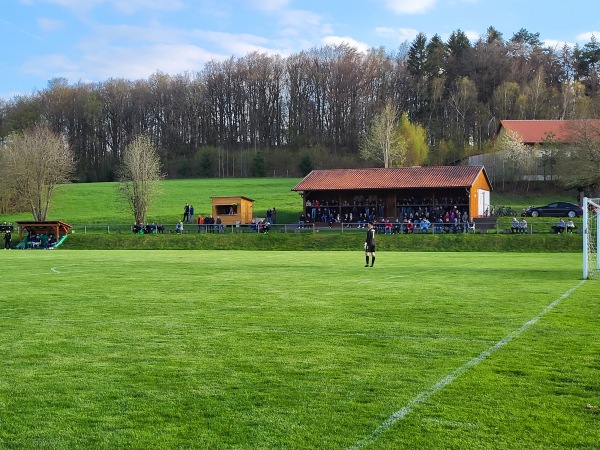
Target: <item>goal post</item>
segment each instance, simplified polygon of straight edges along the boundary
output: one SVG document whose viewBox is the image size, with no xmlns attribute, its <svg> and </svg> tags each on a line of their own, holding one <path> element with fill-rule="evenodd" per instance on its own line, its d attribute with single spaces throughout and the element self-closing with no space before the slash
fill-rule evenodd
<svg viewBox="0 0 600 450">
<path fill-rule="evenodd" d="M 600 279 L 600 260 L 598 257 L 598 247 L 600 243 L 600 229 L 598 225 L 598 220 L 600 216 L 600 198 L 591 199 L 586 197 L 583 200 L 583 279 Z"/>
</svg>

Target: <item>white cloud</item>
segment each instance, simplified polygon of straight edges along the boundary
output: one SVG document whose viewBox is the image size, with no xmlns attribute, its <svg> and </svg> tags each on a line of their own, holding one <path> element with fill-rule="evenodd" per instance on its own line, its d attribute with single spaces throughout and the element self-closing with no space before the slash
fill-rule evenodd
<svg viewBox="0 0 600 450">
<path fill-rule="evenodd" d="M 469 30 L 465 30 L 463 31 L 471 43 L 472 44 L 478 40 L 481 36 L 481 33 L 475 31 Z"/>
<path fill-rule="evenodd" d="M 23 65 L 22 69 L 27 74 L 33 75 L 48 79 L 57 77 L 58 76 L 64 76 L 64 73 L 70 72 L 78 70 L 78 65 L 69 60 L 67 55 L 55 53 L 31 58 Z"/>
<path fill-rule="evenodd" d="M 186 71 L 200 71 L 210 59 L 222 59 L 222 55 L 217 55 L 194 45 L 181 44 L 179 45 L 159 45 L 142 48 L 127 48 L 113 49 L 109 52 L 104 52 L 93 55 L 87 55 L 82 62 L 85 66 L 91 66 L 96 68 L 93 74 L 96 77 L 106 78 L 111 77 L 124 77 L 130 79 L 137 79 L 146 78 L 157 71 L 159 71 L 173 75 L 182 73 Z"/>
<path fill-rule="evenodd" d="M 279 11 L 285 9 L 289 4 L 289 0 L 247 0 L 250 5 L 255 8 L 264 11 Z"/>
<path fill-rule="evenodd" d="M 592 31 L 588 32 L 580 33 L 576 38 L 578 42 L 582 42 L 586 43 L 590 41 L 593 35 L 597 39 L 595 40 L 600 40 L 600 31 Z"/>
<path fill-rule="evenodd" d="M 360 42 L 350 37 L 330 36 L 326 36 L 328 37 L 323 38 L 322 42 L 326 45 L 336 45 L 347 44 L 352 47 L 357 49 L 359 51 L 365 53 L 372 47 L 367 44 Z"/>
<path fill-rule="evenodd" d="M 280 16 L 279 21 L 282 25 L 291 26 L 296 28 L 317 27 L 321 25 L 322 19 L 320 15 L 309 11 L 301 10 L 290 10 L 288 11 L 284 11 Z"/>
<path fill-rule="evenodd" d="M 184 6 L 183 0 L 169 0 L 165 1 L 149 0 L 21 0 L 22 4 L 33 5 L 36 3 L 47 3 L 57 5 L 73 11 L 77 13 L 82 13 L 87 12 L 98 6 L 107 5 L 114 7 L 117 11 L 128 14 L 131 14 L 141 10 L 173 11 L 182 9 Z"/>
<path fill-rule="evenodd" d="M 385 4 L 387 8 L 394 12 L 398 14 L 418 14 L 423 13 L 433 8 L 436 4 L 438 0 L 385 0 Z"/>
<path fill-rule="evenodd" d="M 412 41 L 419 34 L 418 30 L 409 28 L 401 28 L 377 27 L 374 32 L 379 35 L 388 39 L 394 39 L 401 43 L 407 41 Z"/>
<path fill-rule="evenodd" d="M 565 46 L 565 44 L 569 47 L 573 48 L 576 44 L 569 42 L 550 39 L 546 39 L 542 41 L 544 46 L 560 50 Z"/>
<path fill-rule="evenodd" d="M 62 28 L 64 24 L 61 22 L 56 20 L 44 18 L 39 18 L 36 20 L 39 28 L 44 31 L 50 32 L 55 31 Z"/>
<path fill-rule="evenodd" d="M 179 0 L 169 0 L 165 1 L 149 0 L 108 0 L 109 3 L 119 11 L 128 14 L 132 14 L 138 11 L 143 10 L 168 11 L 176 11 L 184 8 L 184 4 Z"/>
<path fill-rule="evenodd" d="M 210 46 L 219 47 L 219 53 L 230 56 L 243 56 L 251 52 L 279 53 L 268 47 L 270 41 L 263 37 L 249 34 L 234 34 L 219 32 L 214 32 L 202 30 L 194 31 L 193 36 L 206 43 L 210 43 Z"/>
</svg>

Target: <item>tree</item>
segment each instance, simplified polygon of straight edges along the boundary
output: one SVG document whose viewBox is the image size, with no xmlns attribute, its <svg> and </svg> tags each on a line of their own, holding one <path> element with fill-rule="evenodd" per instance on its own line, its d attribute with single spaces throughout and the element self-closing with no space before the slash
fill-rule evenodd
<svg viewBox="0 0 600 450">
<path fill-rule="evenodd" d="M 407 148 L 407 142 L 399 131 L 397 114 L 393 105 L 387 103 L 382 112 L 375 117 L 370 128 L 365 134 L 361 140 L 360 145 L 360 154 L 363 159 L 383 163 L 385 168 L 396 166 L 402 166 L 406 158 Z"/>
<path fill-rule="evenodd" d="M 299 167 L 303 177 L 307 176 L 313 169 L 313 164 L 311 158 L 309 154 L 305 154 L 300 158 Z"/>
<path fill-rule="evenodd" d="M 513 131 L 509 131 L 500 136 L 496 145 L 501 157 L 505 163 L 509 165 L 509 169 L 513 175 L 514 188 L 516 188 L 519 180 L 523 175 L 529 175 L 528 173 L 532 168 L 534 161 L 531 150 L 524 144 L 520 135 Z"/>
<path fill-rule="evenodd" d="M 127 201 L 137 223 L 145 223 L 146 216 L 151 202 L 159 195 L 158 182 L 163 178 L 160 168 L 160 160 L 158 152 L 147 135 L 138 135 L 125 149 L 121 163 L 117 169 L 118 189 L 119 194 Z"/>
<path fill-rule="evenodd" d="M 423 164 L 427 159 L 429 151 L 427 140 L 426 132 L 425 128 L 418 124 L 412 124 L 409 119 L 407 113 L 402 113 L 398 127 L 398 131 L 404 139 L 406 143 L 406 157 L 405 161 L 408 166 Z"/>
<path fill-rule="evenodd" d="M 6 140 L 1 154 L 2 162 L 2 179 L 6 182 L 6 187 L 26 203 L 32 214 L 35 221 L 45 221 L 49 210 L 52 196 L 57 185 L 68 183 L 75 168 L 75 164 L 72 152 L 65 142 L 62 136 L 51 132 L 47 127 L 41 125 L 28 130 L 11 134 Z"/>
<path fill-rule="evenodd" d="M 561 183 L 568 188 L 581 188 L 585 189 L 586 195 L 595 196 L 600 195 L 600 128 L 592 122 L 584 121 L 577 125 L 570 131 L 574 138 L 572 143 L 562 148 L 556 154 L 556 172 Z"/>
<path fill-rule="evenodd" d="M 265 161 L 263 157 L 260 153 L 257 153 L 253 159 L 252 166 L 252 177 L 267 177 L 267 170 Z"/>
</svg>

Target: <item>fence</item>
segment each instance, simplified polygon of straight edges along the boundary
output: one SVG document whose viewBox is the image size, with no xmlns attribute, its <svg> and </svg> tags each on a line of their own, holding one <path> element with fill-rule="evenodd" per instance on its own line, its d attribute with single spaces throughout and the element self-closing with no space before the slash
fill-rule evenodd
<svg viewBox="0 0 600 450">
<path fill-rule="evenodd" d="M 266 232 L 277 233 L 353 233 L 365 231 L 367 229 L 354 223 L 337 223 L 330 226 L 324 223 L 295 223 L 293 224 L 271 224 L 267 227 L 257 224 L 216 225 L 206 225 L 184 224 L 183 232 L 177 233 L 175 229 L 176 224 L 168 224 L 160 225 L 164 230 L 142 229 L 141 234 L 187 234 L 262 233 Z M 494 234 L 519 234 L 510 229 L 510 225 L 494 224 L 489 228 L 478 229 L 477 224 L 469 223 L 460 223 L 452 226 L 446 223 L 432 223 L 426 231 L 416 229 L 409 231 L 403 229 L 403 223 L 390 223 L 391 227 L 385 227 L 382 223 L 376 227 L 379 234 L 457 234 L 461 233 Z M 74 224 L 72 230 L 77 233 L 92 234 L 110 234 L 133 233 L 133 226 L 129 224 Z M 536 221 L 527 225 L 526 234 L 543 234 L 556 233 L 556 221 Z M 581 227 L 576 227 L 571 232 L 580 233 Z M 564 234 L 569 234 L 566 229 Z"/>
</svg>

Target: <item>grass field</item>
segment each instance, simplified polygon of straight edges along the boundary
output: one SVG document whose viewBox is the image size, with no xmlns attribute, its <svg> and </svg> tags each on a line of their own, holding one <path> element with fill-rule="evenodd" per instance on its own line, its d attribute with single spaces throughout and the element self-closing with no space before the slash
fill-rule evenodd
<svg viewBox="0 0 600 450">
<path fill-rule="evenodd" d="M 301 180 L 294 178 L 230 178 L 228 179 L 199 179 L 165 180 L 160 183 L 162 193 L 150 207 L 148 211 L 147 221 L 174 225 L 182 217 L 184 205 L 188 202 L 194 206 L 196 216 L 210 214 L 212 205 L 212 196 L 245 196 L 254 200 L 253 209 L 255 217 L 266 217 L 267 209 L 275 207 L 277 211 L 277 222 L 281 224 L 288 223 L 296 223 L 303 209 L 301 195 L 290 190 Z M 116 197 L 116 183 L 79 183 L 58 186 L 49 211 L 47 220 L 61 220 L 75 226 L 87 224 L 131 224 L 134 217 L 125 204 Z M 500 194 L 494 191 L 491 194 L 491 204 L 510 206 L 518 212 L 528 205 L 541 205 L 557 200 L 573 201 L 572 192 L 561 190 L 561 192 L 540 196 L 517 194 Z M 0 214 L 0 222 L 14 222 L 20 220 L 32 220 L 31 211 L 17 214 Z M 528 223 L 545 222 L 547 218 L 528 218 Z M 511 219 L 507 217 L 500 220 L 507 226 Z M 552 223 L 557 221 L 552 217 Z"/>
<path fill-rule="evenodd" d="M 580 254 L 432 253 L 379 252 L 374 268 L 365 268 L 362 252 L 178 251 L 58 251 L 3 252 L 5 269 L 0 282 L 0 448 L 5 449 L 484 449 L 595 449 L 600 441 L 600 359 L 598 282 L 581 280 Z"/>
</svg>

